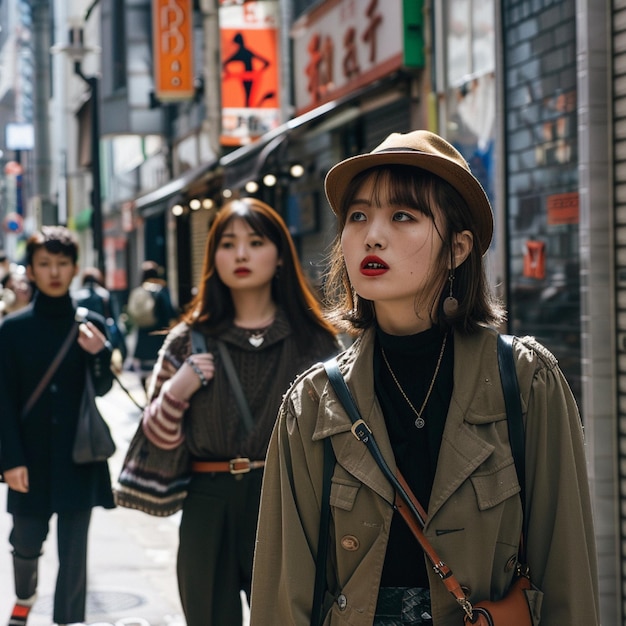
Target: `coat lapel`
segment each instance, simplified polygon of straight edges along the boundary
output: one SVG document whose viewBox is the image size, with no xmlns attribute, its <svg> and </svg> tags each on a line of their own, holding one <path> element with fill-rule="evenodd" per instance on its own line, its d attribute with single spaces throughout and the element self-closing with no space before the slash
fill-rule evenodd
<svg viewBox="0 0 626 626">
<path fill-rule="evenodd" d="M 494 405 L 493 385 L 501 387 L 495 354 L 495 332 L 468 336 L 455 335 L 454 388 L 441 444 L 437 468 L 428 509 L 429 522 L 459 487 L 494 452 L 494 446 L 481 438 L 472 427 L 472 423 L 486 423 L 502 418 L 502 406 Z M 329 382 L 326 382 L 322 395 L 314 439 L 332 436 L 337 462 L 358 479 L 390 503 L 394 501 L 394 489 L 379 468 L 367 447 L 352 434 L 350 418 L 336 396 Z M 373 374 L 374 330 L 369 330 L 339 357 L 339 366 L 358 405 L 360 414 L 371 430 L 384 458 L 393 472 L 397 469 L 381 408 L 375 396 Z M 480 370 L 472 366 L 477 362 L 493 363 L 490 370 Z M 480 359 L 483 351 L 493 352 L 492 359 Z"/>
<path fill-rule="evenodd" d="M 346 411 L 335 395 L 330 382 L 327 382 L 320 403 L 320 412 L 313 438 L 317 439 L 332 436 L 335 455 L 338 463 L 345 469 L 387 501 L 393 504 L 394 496 L 393 488 L 380 469 L 365 444 L 358 440 L 351 431 L 352 423 Z M 391 469 L 395 471 L 395 461 L 381 410 L 374 391 L 373 368 L 373 331 L 369 330 L 339 358 L 339 366 L 357 404 L 361 417 L 372 431 L 383 456 Z"/>
<path fill-rule="evenodd" d="M 488 423 L 502 418 L 501 407 L 493 404 L 498 394 L 493 394 L 493 385 L 501 386 L 495 353 L 495 333 L 480 333 L 476 335 L 466 336 L 455 335 L 454 388 L 443 434 L 436 472 L 428 508 L 429 522 L 459 487 L 494 451 L 494 446 L 480 437 L 470 423 Z M 472 367 L 475 362 L 486 363 L 493 363 L 489 370 Z M 480 354 L 487 351 L 493 352 L 492 358 L 483 359 Z"/>
</svg>

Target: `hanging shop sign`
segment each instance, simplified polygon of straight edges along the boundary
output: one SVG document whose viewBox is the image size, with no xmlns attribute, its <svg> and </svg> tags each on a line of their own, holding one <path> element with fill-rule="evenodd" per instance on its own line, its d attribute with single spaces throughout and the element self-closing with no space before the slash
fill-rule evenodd
<svg viewBox="0 0 626 626">
<path fill-rule="evenodd" d="M 536 241 L 528 240 L 525 244 L 523 263 L 523 276 L 529 278 L 540 280 L 545 279 L 546 273 L 546 250 L 544 241 Z"/>
<path fill-rule="evenodd" d="M 192 0 L 152 0 L 154 73 L 155 93 L 158 100 L 166 102 L 189 100 L 194 96 L 193 63 L 193 23 Z"/>
<path fill-rule="evenodd" d="M 220 6 L 219 12 L 222 74 L 221 88 L 222 106 L 222 129 L 221 144 L 227 146 L 242 146 L 280 125 L 280 75 L 278 26 L 279 22 L 279 8 L 277 0 Z"/>
<path fill-rule="evenodd" d="M 578 192 L 569 192 L 567 193 L 555 194 L 548 196 L 546 201 L 547 207 L 547 221 L 548 225 L 579 224 L 579 196 Z"/>
<path fill-rule="evenodd" d="M 322 3 L 296 21 L 291 33 L 293 44 L 294 66 L 302 69 L 294 74 L 295 100 L 297 113 L 301 114 L 328 101 L 344 96 L 402 67 L 406 62 L 404 41 L 407 32 L 404 27 L 403 0 L 366 0 L 356 2 L 352 0 Z"/>
</svg>

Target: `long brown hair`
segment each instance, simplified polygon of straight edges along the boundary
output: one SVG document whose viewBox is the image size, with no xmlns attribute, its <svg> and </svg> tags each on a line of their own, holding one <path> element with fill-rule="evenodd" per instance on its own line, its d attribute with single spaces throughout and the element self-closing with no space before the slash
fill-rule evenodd
<svg viewBox="0 0 626 626">
<path fill-rule="evenodd" d="M 282 263 L 272 281 L 272 299 L 286 313 L 299 345 L 305 346 L 311 339 L 305 329 L 317 326 L 335 336 L 336 330 L 323 316 L 320 302 L 310 287 L 301 267 L 292 238 L 283 220 L 277 212 L 262 201 L 252 198 L 241 198 L 226 203 L 218 213 L 210 229 L 206 242 L 201 279 L 197 294 L 181 318 L 189 324 L 204 323 L 212 333 L 218 333 L 232 322 L 235 312 L 230 290 L 221 280 L 215 268 L 215 254 L 225 229 L 235 219 L 243 219 L 258 235 L 266 238 L 276 246 Z"/>
<path fill-rule="evenodd" d="M 378 194 L 387 193 L 387 201 L 393 205 L 413 207 L 431 219 L 443 242 L 441 252 L 432 271 L 433 282 L 438 286 L 427 310 L 437 312 L 435 321 L 444 328 L 450 328 L 463 333 L 469 333 L 486 324 L 500 325 L 504 318 L 504 312 L 500 304 L 490 292 L 481 255 L 477 246 L 473 246 L 468 258 L 454 270 L 453 293 L 459 304 L 457 312 L 451 316 L 443 314 L 443 301 L 448 295 L 448 263 L 451 257 L 454 234 L 468 229 L 476 237 L 476 229 L 470 213 L 464 200 L 452 186 L 439 177 L 419 168 L 401 165 L 375 167 L 361 172 L 348 184 L 340 209 L 337 214 L 337 234 L 330 256 L 330 262 L 325 285 L 326 294 L 331 308 L 330 319 L 344 331 L 354 335 L 375 323 L 374 302 L 362 298 L 354 292 L 347 273 L 341 245 L 341 235 L 346 224 L 347 212 L 359 189 L 367 178 L 373 177 L 374 203 L 378 203 Z M 441 216 L 442 227 L 438 226 L 435 216 Z"/>
</svg>

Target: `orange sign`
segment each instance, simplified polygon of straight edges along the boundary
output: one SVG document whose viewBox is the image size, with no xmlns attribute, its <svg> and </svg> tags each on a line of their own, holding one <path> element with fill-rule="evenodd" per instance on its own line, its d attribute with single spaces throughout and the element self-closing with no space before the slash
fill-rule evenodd
<svg viewBox="0 0 626 626">
<path fill-rule="evenodd" d="M 188 100 L 194 96 L 193 65 L 193 59 L 192 0 L 152 0 L 153 28 L 153 46 L 155 93 L 158 100 L 165 101 Z"/>
<path fill-rule="evenodd" d="M 222 144 L 232 146 L 245 144 L 278 126 L 280 119 L 280 77 L 278 25 L 278 2 L 248 2 L 241 5 L 220 7 L 220 25 L 222 72 Z"/>
<path fill-rule="evenodd" d="M 578 192 L 571 192 L 569 193 L 555 194 L 547 197 L 547 221 L 548 225 L 576 224 L 579 223 L 579 196 Z"/>
</svg>

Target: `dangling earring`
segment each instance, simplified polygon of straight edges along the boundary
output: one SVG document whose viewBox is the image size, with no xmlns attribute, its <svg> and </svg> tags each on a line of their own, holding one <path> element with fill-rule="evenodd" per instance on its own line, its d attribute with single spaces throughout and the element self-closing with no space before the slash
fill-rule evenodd
<svg viewBox="0 0 626 626">
<path fill-rule="evenodd" d="M 448 317 L 453 317 L 457 313 L 459 304 L 457 299 L 454 297 L 453 293 L 454 269 L 451 269 L 449 272 L 448 282 L 449 280 L 449 295 L 445 299 L 443 304 L 443 308 L 444 314 Z"/>
</svg>

